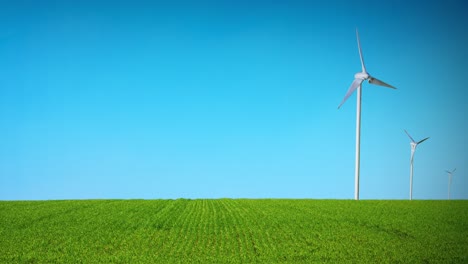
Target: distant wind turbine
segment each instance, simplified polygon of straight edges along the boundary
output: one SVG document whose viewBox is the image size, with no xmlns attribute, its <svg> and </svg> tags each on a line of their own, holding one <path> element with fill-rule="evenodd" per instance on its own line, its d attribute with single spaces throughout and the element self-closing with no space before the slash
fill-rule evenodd
<svg viewBox="0 0 468 264">
<path fill-rule="evenodd" d="M 386 87 L 396 89 L 396 88 L 390 85 L 371 76 L 366 70 L 362 53 L 359 36 L 358 30 L 356 28 L 356 33 L 359 53 L 361 62 L 362 71 L 355 74 L 355 78 L 347 92 L 344 98 L 338 107 L 338 110 L 357 88 L 357 106 L 356 129 L 356 146 L 355 169 L 355 200 L 359 200 L 359 185 L 360 163 L 360 133 L 361 125 L 360 127 L 361 115 L 361 101 L 362 85 L 363 81 L 368 80 L 369 83 L 372 84 Z"/>
<path fill-rule="evenodd" d="M 410 143 L 411 149 L 410 169 L 410 200 L 412 200 L 412 195 L 413 177 L 413 165 L 414 155 L 417 145 L 418 145 L 428 139 L 430 138 L 428 137 L 418 142 L 417 142 L 414 140 L 406 130 L 404 130 L 406 134 L 407 134 L 411 141 Z"/>
<path fill-rule="evenodd" d="M 452 180 L 453 173 L 456 171 L 456 168 L 451 171 L 446 170 L 446 171 L 448 174 L 448 179 L 449 177 L 448 184 L 448 200 L 450 200 L 450 188 Z"/>
</svg>

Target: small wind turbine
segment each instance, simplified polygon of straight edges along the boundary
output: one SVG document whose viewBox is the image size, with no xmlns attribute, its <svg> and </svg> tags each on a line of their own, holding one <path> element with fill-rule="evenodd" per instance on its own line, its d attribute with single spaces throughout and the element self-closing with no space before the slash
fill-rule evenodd
<svg viewBox="0 0 468 264">
<path fill-rule="evenodd" d="M 451 171 L 446 170 L 446 171 L 448 174 L 449 181 L 448 184 L 448 200 L 450 200 L 450 188 L 452 180 L 453 173 L 456 171 L 456 168 Z"/>
<path fill-rule="evenodd" d="M 357 88 L 357 106 L 356 129 L 356 147 L 355 170 L 355 200 L 359 200 L 359 185 L 360 163 L 360 135 L 361 107 L 361 101 L 362 85 L 363 81 L 368 80 L 369 83 L 372 84 L 386 87 L 396 89 L 396 88 L 390 85 L 371 76 L 366 70 L 362 53 L 359 36 L 358 30 L 356 28 L 356 33 L 359 53 L 362 67 L 362 71 L 355 74 L 355 78 L 347 92 L 344 98 L 338 107 L 338 110 Z"/>
<path fill-rule="evenodd" d="M 404 130 L 406 134 L 407 134 L 411 141 L 410 143 L 411 149 L 410 169 L 410 200 L 412 200 L 412 194 L 413 176 L 413 163 L 414 155 L 417 145 L 418 145 L 428 139 L 430 138 L 428 137 L 418 142 L 417 142 L 414 140 L 406 130 Z"/>
</svg>

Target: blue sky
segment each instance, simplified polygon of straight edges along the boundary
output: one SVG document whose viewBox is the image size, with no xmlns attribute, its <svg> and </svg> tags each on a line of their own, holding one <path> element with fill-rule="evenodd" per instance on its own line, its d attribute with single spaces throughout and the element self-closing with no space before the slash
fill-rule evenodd
<svg viewBox="0 0 468 264">
<path fill-rule="evenodd" d="M 413 199 L 446 199 L 448 178 L 444 170 L 456 168 L 451 193 L 453 199 L 468 199 L 468 117 L 468 91 L 465 79 L 468 74 L 468 21 L 465 2 L 448 0 L 409 3 L 404 1 L 177 1 L 147 3 L 143 1 L 0 1 L 0 200 L 122 198 L 311 198 L 352 199 L 354 195 L 354 163 L 356 95 L 351 96 L 341 109 L 336 110 L 360 66 L 354 28 L 359 28 L 363 53 L 368 71 L 376 77 L 397 87 L 393 90 L 365 83 L 363 87 L 360 195 L 362 199 L 408 199 L 410 144 L 402 129 L 407 129 L 416 140 L 430 136 L 415 152 Z"/>
</svg>

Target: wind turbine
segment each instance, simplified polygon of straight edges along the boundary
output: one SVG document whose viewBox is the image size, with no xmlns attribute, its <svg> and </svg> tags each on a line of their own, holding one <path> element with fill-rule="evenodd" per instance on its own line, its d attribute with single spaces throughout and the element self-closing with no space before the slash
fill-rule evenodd
<svg viewBox="0 0 468 264">
<path fill-rule="evenodd" d="M 412 194 L 413 176 L 413 163 L 414 155 L 417 145 L 418 145 L 428 139 L 430 138 L 428 137 L 426 138 L 421 140 L 418 142 L 415 141 L 406 130 L 404 130 L 406 134 L 407 134 L 411 141 L 410 143 L 411 149 L 410 169 L 410 200 L 412 200 Z"/>
<path fill-rule="evenodd" d="M 382 81 L 375 78 L 368 73 L 365 66 L 361 48 L 358 30 L 356 28 L 356 33 L 359 53 L 361 62 L 362 71 L 355 74 L 354 79 L 344 98 L 338 107 L 338 110 L 357 88 L 357 105 L 356 128 L 356 146 L 355 169 L 355 200 L 359 200 L 359 185 L 360 163 L 360 134 L 361 124 L 360 126 L 361 118 L 361 101 L 362 85 L 363 81 L 367 80 L 371 84 L 382 86 L 394 89 L 396 88 Z"/>
<path fill-rule="evenodd" d="M 451 171 L 446 170 L 446 171 L 448 174 L 449 179 L 448 186 L 448 200 L 450 200 L 450 188 L 452 180 L 453 173 L 456 171 L 456 168 Z"/>
</svg>

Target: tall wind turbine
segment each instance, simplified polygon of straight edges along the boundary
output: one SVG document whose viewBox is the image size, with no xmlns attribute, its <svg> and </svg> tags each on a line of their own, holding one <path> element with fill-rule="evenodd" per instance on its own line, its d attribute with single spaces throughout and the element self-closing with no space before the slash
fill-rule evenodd
<svg viewBox="0 0 468 264">
<path fill-rule="evenodd" d="M 358 30 L 356 28 L 356 33 L 359 53 L 362 67 L 362 71 L 355 74 L 354 79 L 344 98 L 338 107 L 338 110 L 357 88 L 357 105 L 356 128 L 356 146 L 355 169 L 355 200 L 359 200 L 359 186 L 360 164 L 360 148 L 361 110 L 361 101 L 362 85 L 363 81 L 367 80 L 371 84 L 382 86 L 394 89 L 397 89 L 390 85 L 371 76 L 366 70 L 362 53 L 359 36 Z"/>
<path fill-rule="evenodd" d="M 453 173 L 456 171 L 456 168 L 451 171 L 446 170 L 446 171 L 448 174 L 449 181 L 448 184 L 448 200 L 450 200 L 450 188 L 452 180 Z"/>
<path fill-rule="evenodd" d="M 413 165 L 414 155 L 417 145 L 418 145 L 428 139 L 430 138 L 428 137 L 426 138 L 421 140 L 418 142 L 415 141 L 406 130 L 404 130 L 406 134 L 407 134 L 411 141 L 410 143 L 411 149 L 410 169 L 410 200 L 412 200 L 412 194 L 413 176 Z"/>
</svg>

